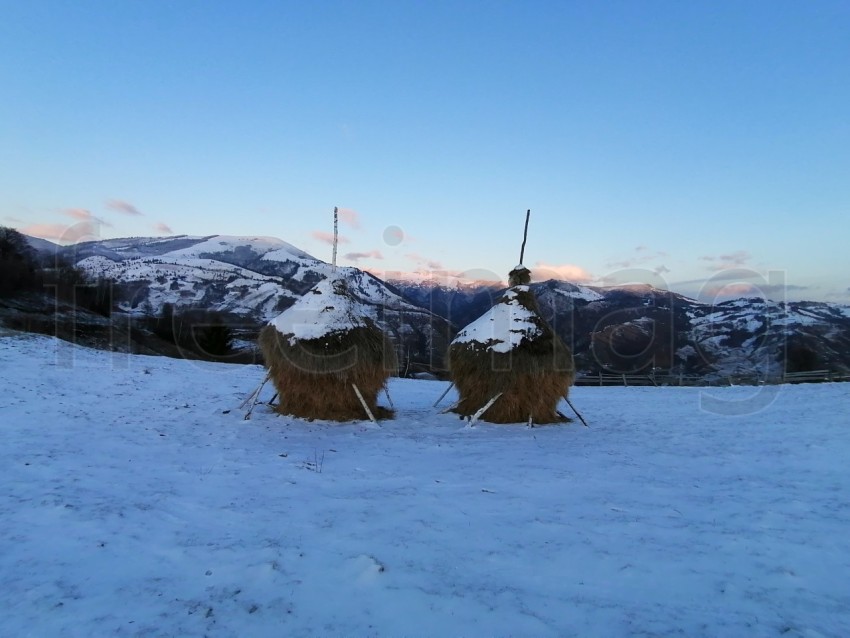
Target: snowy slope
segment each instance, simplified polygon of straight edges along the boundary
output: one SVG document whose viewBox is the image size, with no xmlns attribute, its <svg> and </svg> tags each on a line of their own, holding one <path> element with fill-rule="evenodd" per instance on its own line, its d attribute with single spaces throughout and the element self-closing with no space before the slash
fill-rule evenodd
<svg viewBox="0 0 850 638">
<path fill-rule="evenodd" d="M 530 284 L 542 316 L 575 352 L 578 370 L 618 372 L 647 371 L 654 368 L 682 373 L 703 375 L 707 379 L 741 375 L 753 378 L 777 376 L 786 366 L 786 352 L 794 350 L 805 353 L 803 359 L 816 368 L 838 371 L 850 369 L 850 306 L 818 302 L 776 302 L 759 298 L 739 299 L 716 304 L 706 304 L 669 291 L 642 285 L 602 288 L 551 280 Z M 479 285 L 449 287 L 429 282 L 406 283 L 394 280 L 393 285 L 404 296 L 462 326 L 473 321 L 489 309 L 502 293 L 503 288 Z"/>
<path fill-rule="evenodd" d="M 266 321 L 289 304 L 314 283 L 326 277 L 331 267 L 282 240 L 266 237 L 239 237 L 218 235 L 209 237 L 181 236 L 163 239 L 136 238 L 89 243 L 73 247 L 76 264 L 93 279 L 103 278 L 133 286 L 137 293 L 120 304 L 122 310 L 153 314 L 160 313 L 164 304 L 197 307 L 255 317 Z"/>
<path fill-rule="evenodd" d="M 314 285 L 332 274 L 332 266 L 279 239 L 266 237 L 241 237 L 217 235 L 208 237 L 179 236 L 165 239 L 135 238 L 88 243 L 72 247 L 77 266 L 93 279 L 105 278 L 133 288 L 137 293 L 118 304 L 125 311 L 158 315 L 165 303 L 245 315 L 265 323 L 288 307 Z M 386 311 L 422 315 L 425 321 L 430 321 L 430 313 L 402 299 L 374 276 L 353 268 L 339 268 L 339 273 L 352 281 L 352 291 L 362 302 L 376 307 L 369 311 L 373 318 Z"/>
<path fill-rule="evenodd" d="M 850 434 L 844 419 L 850 386 L 834 384 L 756 388 L 576 388 L 571 398 L 592 424 L 535 428 L 483 424 L 472 429 L 432 408 L 445 383 L 395 380 L 390 387 L 399 418 L 372 428 L 364 422 L 339 425 L 277 417 L 262 405 L 247 423 L 236 406 L 262 379 L 263 369 L 106 353 L 32 335 L 0 337 L 0 377 L 5 391 L 0 416 L 0 634 L 4 636 L 617 636 L 651 635 L 836 637 L 850 635 L 850 511 L 848 507 Z"/>
</svg>

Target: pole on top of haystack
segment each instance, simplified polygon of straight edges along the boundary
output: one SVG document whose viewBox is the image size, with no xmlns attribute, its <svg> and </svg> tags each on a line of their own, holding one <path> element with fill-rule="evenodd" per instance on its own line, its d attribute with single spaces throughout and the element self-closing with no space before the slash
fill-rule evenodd
<svg viewBox="0 0 850 638">
<path fill-rule="evenodd" d="M 528 209 L 526 215 L 525 223 L 524 232 L 519 262 L 519 265 L 523 265 L 525 246 L 526 246 L 527 236 L 530 214 L 530 209 Z"/>
<path fill-rule="evenodd" d="M 334 228 L 333 245 L 332 264 L 333 272 L 336 272 L 337 260 L 338 232 L 338 207 L 334 206 Z"/>
</svg>

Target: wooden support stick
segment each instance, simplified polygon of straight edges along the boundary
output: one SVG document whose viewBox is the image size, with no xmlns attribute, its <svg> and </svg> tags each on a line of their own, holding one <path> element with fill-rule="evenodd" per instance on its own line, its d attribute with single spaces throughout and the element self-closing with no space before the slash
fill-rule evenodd
<svg viewBox="0 0 850 638">
<path fill-rule="evenodd" d="M 481 408 L 471 417 L 468 425 L 470 426 L 474 425 L 477 420 L 488 410 L 503 393 L 501 392 L 492 398 Z"/>
<path fill-rule="evenodd" d="M 565 395 L 564 398 L 570 407 L 578 417 L 582 423 L 585 427 L 589 427 L 588 425 L 582 416 L 573 405 L 567 395 Z"/>
<path fill-rule="evenodd" d="M 271 373 L 269 372 L 259 387 L 254 395 L 247 412 L 243 420 L 250 420 L 252 412 L 256 405 L 260 395 L 262 389 L 270 377 Z"/>
<path fill-rule="evenodd" d="M 526 244 L 528 227 L 530 215 L 530 209 L 528 209 L 527 212 L 525 223 L 524 233 L 519 263 L 521 265 L 523 264 L 524 254 Z"/>
<path fill-rule="evenodd" d="M 530 413 L 528 420 L 528 427 L 531 428 L 533 427 L 533 417 Z"/>
<path fill-rule="evenodd" d="M 440 412 L 440 414 L 444 414 L 449 412 L 453 410 L 459 406 L 460 405 L 460 401 L 458 401 L 448 407 Z"/>
<path fill-rule="evenodd" d="M 385 385 L 383 389 L 383 390 L 388 401 L 389 405 L 391 409 L 394 409 L 394 405 L 390 395 L 387 387 Z"/>
<path fill-rule="evenodd" d="M 432 406 L 436 408 L 437 406 L 454 386 L 454 385 L 453 381 L 447 388 L 440 396 L 437 400 Z"/>
<path fill-rule="evenodd" d="M 361 392 L 355 383 L 351 383 L 352 386 L 356 395 L 364 409 L 369 418 L 372 422 L 378 424 L 372 412 L 368 406 Z"/>
<path fill-rule="evenodd" d="M 240 405 L 240 409 L 245 408 L 249 403 L 260 391 L 265 384 L 270 378 L 270 372 L 267 373 L 263 380 L 256 390 L 247 396 Z"/>
</svg>

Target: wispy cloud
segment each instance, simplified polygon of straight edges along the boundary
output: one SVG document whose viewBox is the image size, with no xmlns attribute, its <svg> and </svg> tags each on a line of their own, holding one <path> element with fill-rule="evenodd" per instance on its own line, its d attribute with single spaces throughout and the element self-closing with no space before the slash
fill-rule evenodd
<svg viewBox="0 0 850 638">
<path fill-rule="evenodd" d="M 110 199 L 105 202 L 106 208 L 116 212 L 134 216 L 139 216 L 143 214 L 132 204 L 126 201 L 118 199 Z"/>
<path fill-rule="evenodd" d="M 74 219 L 83 221 L 87 220 L 91 220 L 93 217 L 92 213 L 89 210 L 80 208 L 72 208 L 70 209 L 66 209 L 62 211 L 62 215 L 63 214 Z"/>
<path fill-rule="evenodd" d="M 605 265 L 609 268 L 617 268 L 621 269 L 632 268 L 636 266 L 644 265 L 650 262 L 667 257 L 669 253 L 662 251 L 652 251 L 647 245 L 640 245 L 635 247 L 634 254 L 628 256 L 622 259 L 608 261 Z"/>
<path fill-rule="evenodd" d="M 429 282 L 444 286 L 468 285 L 477 286 L 505 286 L 495 273 L 481 270 L 456 271 L 420 269 L 410 271 L 384 270 L 367 267 L 363 269 L 378 277 L 388 281 Z"/>
<path fill-rule="evenodd" d="M 112 224 L 100 218 L 94 216 L 89 210 L 80 208 L 72 208 L 61 211 L 62 214 L 76 220 L 86 222 L 95 222 L 107 227 L 113 227 Z"/>
<path fill-rule="evenodd" d="M 417 253 L 407 253 L 405 257 L 421 267 L 423 267 L 429 270 L 438 271 L 444 270 L 443 264 L 439 261 L 430 259 Z"/>
<path fill-rule="evenodd" d="M 170 235 L 174 233 L 171 227 L 163 222 L 159 222 L 153 225 L 153 229 L 157 232 L 163 234 Z"/>
<path fill-rule="evenodd" d="M 338 212 L 339 220 L 343 223 L 354 229 L 360 229 L 360 218 L 359 213 L 354 210 L 345 208 L 338 208 Z"/>
<path fill-rule="evenodd" d="M 82 241 L 91 241 L 101 239 L 98 229 L 97 223 L 93 221 L 82 221 L 71 225 L 55 224 L 33 224 L 20 229 L 22 233 L 32 236 L 55 241 L 62 244 L 73 244 Z"/>
<path fill-rule="evenodd" d="M 23 220 L 20 219 L 12 216 L 5 216 L 4 219 L 9 222 L 14 223 L 23 223 Z"/>
<path fill-rule="evenodd" d="M 711 271 L 718 271 L 744 267 L 751 259 L 751 255 L 746 251 L 740 250 L 735 252 L 716 256 L 701 256 L 699 260 L 711 262 L 707 265 L 707 269 Z"/>
<path fill-rule="evenodd" d="M 380 251 L 376 250 L 373 250 L 368 252 L 353 252 L 345 254 L 344 257 L 346 259 L 354 262 L 358 262 L 362 259 L 377 259 L 382 260 L 384 258 Z"/>
<path fill-rule="evenodd" d="M 551 279 L 561 280 L 579 283 L 588 283 L 596 279 L 587 270 L 579 266 L 571 264 L 549 264 L 542 262 L 537 262 L 531 269 L 533 279 L 537 281 L 543 281 Z"/>
<path fill-rule="evenodd" d="M 318 230 L 314 230 L 311 234 L 313 238 L 319 241 L 333 245 L 334 237 L 333 233 Z M 351 242 L 346 236 L 339 235 L 338 240 L 339 244 L 346 244 Z"/>
</svg>

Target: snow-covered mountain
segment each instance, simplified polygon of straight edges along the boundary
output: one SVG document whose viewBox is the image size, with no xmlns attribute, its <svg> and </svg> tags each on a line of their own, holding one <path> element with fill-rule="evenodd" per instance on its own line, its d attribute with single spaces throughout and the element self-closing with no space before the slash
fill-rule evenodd
<svg viewBox="0 0 850 638">
<path fill-rule="evenodd" d="M 201 237 L 184 235 L 164 238 L 128 238 L 87 242 L 55 249 L 58 256 L 72 262 L 93 281 L 106 280 L 115 284 L 117 310 L 133 316 L 158 316 L 167 305 L 175 309 L 209 310 L 228 315 L 242 330 L 242 337 L 250 342 L 260 326 L 274 318 L 318 282 L 331 275 L 332 266 L 279 239 L 267 237 L 214 235 Z M 431 365 L 433 352 L 441 357 L 452 333 L 451 327 L 444 319 L 405 299 L 373 275 L 354 268 L 339 268 L 349 281 L 350 290 L 374 320 L 390 334 L 399 348 L 399 360 L 425 367 Z"/>
<path fill-rule="evenodd" d="M 269 320 L 330 272 L 331 266 L 281 240 L 265 237 L 210 236 L 206 237 L 179 236 L 166 238 L 136 238 L 89 242 L 64 249 L 62 254 L 69 256 L 90 278 L 111 280 L 128 286 L 133 292 L 119 303 L 122 311 L 158 314 L 165 304 L 197 307 L 251 317 L 260 320 Z"/>
<path fill-rule="evenodd" d="M 573 350 L 580 370 L 619 372 L 647 371 L 656 368 L 674 373 L 697 374 L 713 377 L 748 376 L 770 377 L 782 372 L 826 369 L 838 371 L 850 371 L 850 307 L 818 302 L 775 302 L 758 298 L 733 300 L 717 304 L 705 304 L 672 292 L 643 285 L 605 288 L 552 280 L 531 285 L 543 315 Z M 406 297 L 461 326 L 468 324 L 487 310 L 503 291 L 502 286 L 460 285 L 450 287 L 424 282 L 390 281 L 393 287 Z"/>
<path fill-rule="evenodd" d="M 817 302 L 775 302 L 757 298 L 737 300 L 711 305 L 648 286 L 604 288 L 552 280 L 531 285 L 542 314 L 574 351 L 579 371 L 644 372 L 652 369 L 711 377 L 772 376 L 780 372 L 824 369 L 850 371 L 850 307 Z M 331 272 L 331 266 L 279 238 L 218 236 L 115 239 L 84 243 L 69 247 L 34 244 L 39 250 L 49 250 L 77 264 L 90 278 L 118 282 L 117 308 L 130 316 L 158 316 L 165 306 L 222 312 L 242 323 L 242 338 L 249 343 L 261 325 L 273 318 Z M 483 314 L 505 290 L 501 285 L 457 284 L 451 287 L 428 281 L 382 280 L 351 267 L 345 270 L 355 295 L 398 344 L 400 361 L 413 363 L 413 369 L 442 369 L 447 345 L 457 331 Z"/>
</svg>

